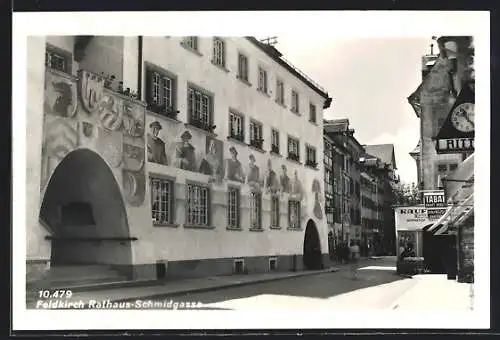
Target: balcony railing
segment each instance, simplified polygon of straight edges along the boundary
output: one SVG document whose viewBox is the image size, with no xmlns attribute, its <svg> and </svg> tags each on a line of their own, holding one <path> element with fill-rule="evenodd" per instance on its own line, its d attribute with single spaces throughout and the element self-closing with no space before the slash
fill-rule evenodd
<svg viewBox="0 0 500 340">
<path fill-rule="evenodd" d="M 271 152 L 277 154 L 279 154 L 280 153 L 279 146 L 275 145 L 271 145 Z"/>
<path fill-rule="evenodd" d="M 243 142 L 244 140 L 244 134 L 242 133 L 235 133 L 231 132 L 229 136 L 229 138 L 237 140 Z"/>
<path fill-rule="evenodd" d="M 260 149 L 262 149 L 263 145 L 263 141 L 265 141 L 262 139 L 252 139 L 249 144 L 250 146 Z"/>
<path fill-rule="evenodd" d="M 153 102 L 147 105 L 147 110 L 161 115 L 169 118 L 176 119 L 179 112 L 172 107 L 166 107 Z"/>
<path fill-rule="evenodd" d="M 191 117 L 189 123 L 191 125 L 197 128 L 213 133 L 216 127 L 216 125 L 213 125 L 206 122 L 205 121 L 195 117 Z"/>
<path fill-rule="evenodd" d="M 298 162 L 300 162 L 300 158 L 298 154 L 293 153 L 289 153 L 287 158 L 290 160 Z"/>
<path fill-rule="evenodd" d="M 313 168 L 316 168 L 318 164 L 316 161 L 310 160 L 306 160 L 305 165 Z"/>
</svg>

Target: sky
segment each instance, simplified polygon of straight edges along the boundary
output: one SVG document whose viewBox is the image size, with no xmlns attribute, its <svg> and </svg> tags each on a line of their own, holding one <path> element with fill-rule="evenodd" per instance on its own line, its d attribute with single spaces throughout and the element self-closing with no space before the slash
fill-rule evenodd
<svg viewBox="0 0 500 340">
<path fill-rule="evenodd" d="M 349 118 L 350 125 L 355 131 L 354 137 L 362 144 L 381 144 L 390 143 L 394 144 L 398 172 L 403 182 L 417 182 L 416 162 L 409 154 L 417 145 L 419 138 L 419 121 L 406 98 L 417 88 L 421 81 L 421 56 L 430 52 L 431 37 L 385 38 L 344 38 L 319 36 L 312 39 L 299 39 L 295 37 L 278 37 L 276 47 L 283 55 L 288 60 L 316 82 L 327 90 L 332 100 L 332 106 L 324 112 L 324 118 L 329 119 Z M 437 51 L 436 44 L 433 51 Z"/>
</svg>

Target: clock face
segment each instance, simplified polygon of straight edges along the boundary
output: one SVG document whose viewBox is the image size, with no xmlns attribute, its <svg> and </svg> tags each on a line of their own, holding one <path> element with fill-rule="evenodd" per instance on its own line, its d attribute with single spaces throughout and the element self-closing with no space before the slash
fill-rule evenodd
<svg viewBox="0 0 500 340">
<path fill-rule="evenodd" d="M 474 131 L 475 126 L 474 125 L 474 103 L 462 103 L 456 107 L 452 113 L 451 117 L 451 121 L 454 127 L 458 130 L 462 132 L 470 132 Z"/>
</svg>

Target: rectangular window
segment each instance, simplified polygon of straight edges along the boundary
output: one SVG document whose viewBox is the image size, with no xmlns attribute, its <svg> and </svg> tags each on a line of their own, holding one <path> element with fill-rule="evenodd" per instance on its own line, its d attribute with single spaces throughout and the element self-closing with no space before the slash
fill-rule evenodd
<svg viewBox="0 0 500 340">
<path fill-rule="evenodd" d="M 452 171 L 456 170 L 458 166 L 458 164 L 454 163 L 456 164 L 449 164 L 449 170 Z"/>
<path fill-rule="evenodd" d="M 446 172 L 448 168 L 447 169 L 447 164 L 439 164 L 438 167 L 438 171 L 441 172 Z"/>
<path fill-rule="evenodd" d="M 248 57 L 240 53 L 238 55 L 238 77 L 243 80 L 248 81 Z"/>
<path fill-rule="evenodd" d="M 223 67 L 225 67 L 225 45 L 224 41 L 220 38 L 215 37 L 213 40 L 213 58 L 212 62 L 216 65 Z"/>
<path fill-rule="evenodd" d="M 325 207 L 327 223 L 329 224 L 333 224 L 334 222 L 334 199 L 330 197 L 327 197 L 325 201 Z"/>
<path fill-rule="evenodd" d="M 299 113 L 299 95 L 297 91 L 293 90 L 292 89 L 291 96 L 291 111 L 295 113 Z"/>
<path fill-rule="evenodd" d="M 258 90 L 262 92 L 267 94 L 267 71 L 260 67 L 259 66 L 258 73 Z"/>
<path fill-rule="evenodd" d="M 239 202 L 240 198 L 239 189 L 235 188 L 230 188 L 228 191 L 228 214 L 227 219 L 228 227 L 231 228 L 239 228 L 240 226 L 240 222 L 239 224 L 240 219 L 239 212 L 240 203 Z"/>
<path fill-rule="evenodd" d="M 237 140 L 244 141 L 244 118 L 242 115 L 232 111 L 230 111 L 229 116 L 229 127 L 230 137 Z"/>
<path fill-rule="evenodd" d="M 289 204 L 288 205 L 289 209 L 288 213 L 289 221 L 289 227 L 295 229 L 299 229 L 300 227 L 300 201 L 293 200 L 289 200 Z"/>
<path fill-rule="evenodd" d="M 316 115 L 316 106 L 314 104 L 310 103 L 309 120 L 310 122 L 315 123 L 316 123 L 317 118 Z"/>
<path fill-rule="evenodd" d="M 203 186 L 188 184 L 187 187 L 187 205 L 186 224 L 192 226 L 209 226 L 209 189 Z"/>
<path fill-rule="evenodd" d="M 176 81 L 174 77 L 158 70 L 151 69 L 147 69 L 148 86 L 148 90 L 146 94 L 146 99 L 149 110 L 159 114 L 175 117 L 176 116 L 175 109 L 176 85 Z"/>
<path fill-rule="evenodd" d="M 261 216 L 262 198 L 260 193 L 255 192 L 251 192 L 250 195 L 250 228 L 253 229 L 261 229 L 262 227 L 261 220 Z"/>
<path fill-rule="evenodd" d="M 45 66 L 58 71 L 64 72 L 70 74 L 72 73 L 71 66 L 71 62 L 72 58 L 71 53 L 60 50 L 47 44 L 45 52 Z"/>
<path fill-rule="evenodd" d="M 275 130 L 277 129 L 272 129 L 271 132 L 271 152 L 278 154 L 280 153 L 280 140 L 279 131 Z"/>
<path fill-rule="evenodd" d="M 212 108 L 213 98 L 209 95 L 202 91 L 194 87 L 190 86 L 188 88 L 188 122 L 193 125 L 206 130 L 211 130 L 211 126 L 213 117 Z"/>
<path fill-rule="evenodd" d="M 187 47 L 195 51 L 198 51 L 198 37 L 196 36 L 188 36 L 183 38 L 182 44 Z"/>
<path fill-rule="evenodd" d="M 258 121 L 251 120 L 250 123 L 250 145 L 251 145 L 257 148 L 262 149 L 263 145 L 262 146 L 263 142 L 262 133 L 263 127 L 261 123 L 257 122 Z"/>
<path fill-rule="evenodd" d="M 316 157 L 316 150 L 315 148 L 310 146 L 306 146 L 306 165 L 313 167 L 315 167 L 317 166 Z"/>
<path fill-rule="evenodd" d="M 277 268 L 277 258 L 270 258 L 269 261 L 269 270 L 271 271 L 275 271 Z"/>
<path fill-rule="evenodd" d="M 300 155 L 299 142 L 298 140 L 291 137 L 288 137 L 288 158 L 293 160 L 300 161 Z"/>
<path fill-rule="evenodd" d="M 152 218 L 153 224 L 173 224 L 173 207 L 174 203 L 173 186 L 174 183 L 170 180 L 163 179 L 151 177 L 150 180 L 151 195 L 152 213 Z"/>
<path fill-rule="evenodd" d="M 278 228 L 280 225 L 280 202 L 279 197 L 275 196 L 271 196 L 271 227 Z"/>
<path fill-rule="evenodd" d="M 245 267 L 245 263 L 243 259 L 236 259 L 238 260 L 234 260 L 233 266 L 233 270 L 235 274 L 243 274 L 244 272 Z"/>
<path fill-rule="evenodd" d="M 276 84 L 276 102 L 280 104 L 280 105 L 284 105 L 284 83 L 281 79 L 277 79 Z"/>
</svg>

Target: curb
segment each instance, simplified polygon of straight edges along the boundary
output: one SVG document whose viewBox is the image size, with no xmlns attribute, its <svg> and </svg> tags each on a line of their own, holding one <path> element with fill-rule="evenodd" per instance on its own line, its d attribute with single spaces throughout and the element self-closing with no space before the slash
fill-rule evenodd
<svg viewBox="0 0 500 340">
<path fill-rule="evenodd" d="M 143 295 L 130 298 L 121 299 L 119 298 L 115 299 L 111 299 L 111 302 L 123 302 L 147 298 L 152 299 L 166 297 L 170 297 L 182 295 L 192 293 L 200 293 L 218 290 L 227 288 L 238 287 L 255 284 L 267 282 L 277 281 L 300 277 L 306 276 L 310 276 L 328 273 L 333 273 L 339 271 L 339 268 L 331 268 L 326 270 L 310 272 L 306 272 L 295 275 L 278 277 L 274 277 L 268 278 L 249 281 L 235 282 L 228 283 L 215 286 L 198 288 L 184 289 L 176 291 L 162 293 L 150 294 Z"/>
</svg>

